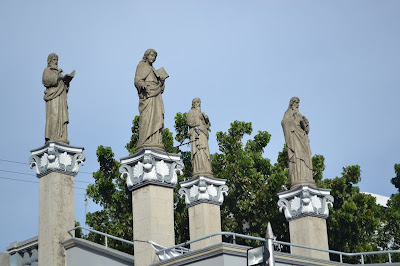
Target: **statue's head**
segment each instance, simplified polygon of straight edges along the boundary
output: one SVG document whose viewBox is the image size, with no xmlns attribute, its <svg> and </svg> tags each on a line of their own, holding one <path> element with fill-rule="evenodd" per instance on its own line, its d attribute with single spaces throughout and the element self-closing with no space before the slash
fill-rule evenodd
<svg viewBox="0 0 400 266">
<path fill-rule="evenodd" d="M 52 66 L 57 67 L 58 65 L 58 55 L 54 53 L 52 53 L 48 55 L 47 61 L 48 67 Z"/>
<path fill-rule="evenodd" d="M 294 108 L 298 109 L 300 100 L 298 97 L 293 97 L 290 99 L 289 108 Z"/>
<path fill-rule="evenodd" d="M 200 108 L 201 106 L 201 102 L 200 98 L 197 97 L 193 99 L 192 102 L 192 108 Z"/>
<path fill-rule="evenodd" d="M 147 49 L 144 54 L 144 55 L 142 59 L 145 61 L 149 62 L 151 64 L 155 62 L 157 56 L 157 52 L 153 49 Z"/>
</svg>

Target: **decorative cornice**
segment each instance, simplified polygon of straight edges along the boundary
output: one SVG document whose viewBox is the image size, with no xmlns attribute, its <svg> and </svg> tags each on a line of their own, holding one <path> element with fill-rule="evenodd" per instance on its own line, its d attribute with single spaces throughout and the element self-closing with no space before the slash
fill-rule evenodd
<svg viewBox="0 0 400 266">
<path fill-rule="evenodd" d="M 180 183 L 181 187 L 179 191 L 180 198 L 181 197 L 185 196 L 185 201 L 187 206 L 190 207 L 202 203 L 208 203 L 217 205 L 221 205 L 224 199 L 224 195 L 228 195 L 228 187 L 224 184 L 226 184 L 226 179 L 220 179 L 203 175 L 199 175 L 194 178 Z"/>
<path fill-rule="evenodd" d="M 6 249 L 9 253 L 11 255 L 12 255 L 17 252 L 22 253 L 26 252 L 26 251 L 30 252 L 34 249 L 37 249 L 38 247 L 38 236 L 34 236 L 36 237 L 33 237 L 23 241 L 15 241 L 11 243 L 10 244 Z"/>
<path fill-rule="evenodd" d="M 85 149 L 82 147 L 76 147 L 56 142 L 47 142 L 45 145 L 37 149 L 31 151 L 32 155 L 29 159 L 30 166 L 32 169 L 35 165 L 36 176 L 39 178 L 51 172 L 59 172 L 68 175 L 77 176 L 79 169 L 79 164 L 84 165 L 85 157 L 81 152 Z"/>
<path fill-rule="evenodd" d="M 125 164 L 132 165 L 136 163 L 137 162 L 142 160 L 144 154 L 151 154 L 154 158 L 158 160 L 173 161 L 180 161 L 181 155 L 179 154 L 169 153 L 152 148 L 143 148 L 143 149 L 132 155 L 121 158 L 121 164 Z"/>
<path fill-rule="evenodd" d="M 329 215 L 329 210 L 328 206 L 333 206 L 334 198 L 330 194 L 330 190 L 318 188 L 310 185 L 301 185 L 287 192 L 278 193 L 279 198 L 278 205 L 280 212 L 284 211 L 285 217 L 289 221 L 303 217 L 308 216 L 312 216 L 326 219 Z"/>
<path fill-rule="evenodd" d="M 121 166 L 119 170 L 121 174 L 121 178 L 126 179 L 126 183 L 130 191 L 137 189 L 143 186 L 151 184 L 169 187 L 175 187 L 177 183 L 177 174 L 183 174 L 184 165 L 180 160 L 180 154 L 173 154 L 150 148 L 144 148 L 132 156 L 121 158 Z"/>
</svg>

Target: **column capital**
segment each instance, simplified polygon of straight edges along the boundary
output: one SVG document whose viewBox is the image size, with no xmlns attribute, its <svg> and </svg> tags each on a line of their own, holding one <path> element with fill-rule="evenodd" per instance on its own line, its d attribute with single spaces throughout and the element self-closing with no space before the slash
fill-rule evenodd
<svg viewBox="0 0 400 266">
<path fill-rule="evenodd" d="M 146 147 L 133 155 L 121 158 L 121 166 L 119 170 L 121 174 L 121 178 L 126 179 L 126 183 L 130 192 L 139 188 L 150 184 L 174 188 L 178 182 L 177 174 L 183 174 L 184 165 L 181 161 L 181 155 L 169 153 L 151 148 Z"/>
<path fill-rule="evenodd" d="M 50 141 L 43 146 L 39 148 L 30 151 L 32 155 L 29 159 L 30 166 L 31 168 L 35 167 L 36 174 L 38 178 L 39 178 L 52 172 L 59 172 L 67 175 L 76 176 L 79 170 L 79 164 L 84 165 L 85 157 L 81 152 L 85 149 L 82 147 L 71 146 L 66 144 Z"/>
<path fill-rule="evenodd" d="M 334 198 L 330 194 L 331 189 L 326 189 L 318 188 L 314 186 L 304 184 L 285 192 L 278 193 L 279 200 L 278 205 L 280 212 L 284 211 L 285 216 L 288 221 L 294 220 L 302 217 L 311 216 L 327 219 L 329 215 L 329 210 L 328 206 L 333 206 Z"/>
<path fill-rule="evenodd" d="M 221 205 L 224 199 L 224 195 L 227 195 L 229 190 L 226 184 L 226 180 L 208 176 L 204 175 L 199 175 L 191 179 L 180 183 L 181 187 L 178 194 L 182 197 L 185 196 L 185 200 L 187 207 L 191 207 L 200 203 L 208 203 L 217 205 Z"/>
</svg>

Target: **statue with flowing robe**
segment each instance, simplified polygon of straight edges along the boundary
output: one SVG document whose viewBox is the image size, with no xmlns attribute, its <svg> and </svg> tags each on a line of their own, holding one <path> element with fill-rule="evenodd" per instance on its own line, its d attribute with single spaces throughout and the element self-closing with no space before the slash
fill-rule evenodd
<svg viewBox="0 0 400 266">
<path fill-rule="evenodd" d="M 148 49 L 139 63 L 136 70 L 134 85 L 137 89 L 139 98 L 139 111 L 140 115 L 139 124 L 139 137 L 137 149 L 138 151 L 144 147 L 151 147 L 160 150 L 165 150 L 162 141 L 162 136 L 164 125 L 164 106 L 162 96 L 165 86 L 165 79 L 169 77 L 163 68 L 156 70 L 153 66 L 157 56 L 157 52 L 152 49 Z"/>
<path fill-rule="evenodd" d="M 193 178 L 197 175 L 202 174 L 213 176 L 211 168 L 210 154 L 208 142 L 209 136 L 209 129 L 210 125 L 208 116 L 204 113 L 201 112 L 201 100 L 198 98 L 194 98 L 192 102 L 192 107 L 187 116 L 187 122 L 189 126 L 190 130 L 191 154 L 191 158 L 193 170 Z"/>
<path fill-rule="evenodd" d="M 290 101 L 289 106 L 281 122 L 284 134 L 287 150 L 289 162 L 289 174 L 292 188 L 296 187 L 302 184 L 306 184 L 315 185 L 315 181 L 313 179 L 313 169 L 311 155 L 312 157 L 308 135 L 310 128 L 308 119 L 304 116 L 301 115 L 298 109 L 300 101 L 298 97 L 292 97 Z"/>
<path fill-rule="evenodd" d="M 67 95 L 70 86 L 70 82 L 73 78 L 75 74 L 75 70 L 70 74 L 62 75 L 62 69 L 58 69 L 58 58 L 57 54 L 53 53 L 48 56 L 47 62 L 49 66 L 43 71 L 42 82 L 46 88 L 44 92 L 44 99 L 46 103 L 46 115 L 45 138 L 45 142 L 54 141 L 69 144 L 67 133 L 67 125 L 69 121 L 67 99 Z"/>
</svg>

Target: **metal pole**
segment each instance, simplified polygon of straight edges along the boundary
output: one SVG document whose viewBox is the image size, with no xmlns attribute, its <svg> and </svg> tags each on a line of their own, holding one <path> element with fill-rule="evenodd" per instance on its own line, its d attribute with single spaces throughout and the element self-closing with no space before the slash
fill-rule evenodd
<svg viewBox="0 0 400 266">
<path fill-rule="evenodd" d="M 388 252 L 389 259 L 389 263 L 392 263 L 391 256 L 390 252 L 389 254 Z"/>
<path fill-rule="evenodd" d="M 108 243 L 107 236 L 105 236 L 105 247 L 108 247 Z"/>
<path fill-rule="evenodd" d="M 270 254 L 269 260 L 268 261 L 270 266 L 275 266 L 274 252 L 273 241 L 274 236 L 273 235 L 272 228 L 270 222 L 268 222 L 266 236 L 268 249 Z"/>
<path fill-rule="evenodd" d="M 85 224 L 87 224 L 86 219 L 87 211 L 88 201 L 86 193 L 85 196 L 84 200 L 85 212 Z"/>
</svg>

